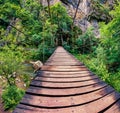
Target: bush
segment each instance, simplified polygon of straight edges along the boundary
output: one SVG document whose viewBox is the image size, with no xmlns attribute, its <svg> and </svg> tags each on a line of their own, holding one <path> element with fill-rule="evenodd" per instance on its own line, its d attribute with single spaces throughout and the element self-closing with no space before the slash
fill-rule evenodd
<svg viewBox="0 0 120 113">
<path fill-rule="evenodd" d="M 119 5 L 118 4 L 112 12 L 110 12 L 110 13 L 113 18 L 112 21 L 107 24 L 103 23 L 101 23 L 101 30 L 100 28 L 101 36 L 101 43 L 104 48 L 104 49 L 106 52 L 107 60 L 107 64 L 109 71 L 110 72 L 114 72 L 112 71 L 117 72 L 119 70 L 120 66 L 120 50 L 119 52 L 120 48 L 120 29 L 119 31 L 120 25 L 120 3 L 118 3 Z"/>
<path fill-rule="evenodd" d="M 105 53 L 105 51 L 103 47 L 99 46 L 96 50 L 96 55 L 90 54 L 82 54 L 84 55 L 80 54 L 75 54 L 75 55 L 80 61 L 84 62 L 87 67 L 93 72 L 97 75 L 103 80 L 109 84 L 113 87 L 118 91 L 120 92 L 120 73 L 119 69 L 118 72 L 114 73 L 109 72 L 106 63 L 107 65 L 107 57 Z"/>
<path fill-rule="evenodd" d="M 70 46 L 66 43 L 68 42 L 63 42 L 63 47 L 68 51 L 70 51 Z"/>
<path fill-rule="evenodd" d="M 20 71 L 22 67 L 21 63 L 23 62 L 24 58 L 24 56 L 20 50 L 14 50 L 15 48 L 16 47 L 12 46 L 10 48 L 6 46 L 6 47 L 3 48 L 1 52 L 0 59 L 0 65 L 1 63 L 0 68 L 0 75 L 2 75 L 6 79 L 8 84 L 11 85 L 15 84 L 15 79 L 16 75 L 19 75 L 20 73 Z"/>
<path fill-rule="evenodd" d="M 85 63 L 86 67 L 87 65 L 89 69 L 90 67 L 90 70 L 94 72 L 96 74 L 103 80 L 107 81 L 108 83 L 109 75 L 110 75 L 107 68 L 106 63 L 106 56 L 105 52 L 103 48 L 99 46 L 96 50 L 95 52 L 97 55 L 88 54 L 86 55 L 82 54 L 84 55 L 76 55 L 78 59 Z"/>
<path fill-rule="evenodd" d="M 120 71 L 116 73 L 110 75 L 109 82 L 109 84 L 113 86 L 116 90 L 120 92 Z"/>
<path fill-rule="evenodd" d="M 103 80 L 107 80 L 109 76 L 106 64 L 106 55 L 104 49 L 100 46 L 95 50 L 97 51 L 95 51 L 97 55 L 96 54 L 96 58 L 92 58 L 92 60 L 90 62 L 90 66 L 92 70 L 95 70 L 96 74 L 98 74 Z"/>
<path fill-rule="evenodd" d="M 85 53 L 90 53 L 94 51 L 95 51 L 96 48 L 98 44 L 98 39 L 94 36 L 93 29 L 88 29 L 85 33 L 79 36 L 79 38 L 77 38 L 76 43 L 77 47 L 80 52 L 84 54 Z"/>
<path fill-rule="evenodd" d="M 44 44 L 40 44 L 42 45 L 39 45 L 38 49 L 32 51 L 31 54 L 31 58 L 35 60 L 42 60 L 40 61 L 45 62 L 50 56 L 53 52 L 54 52 L 55 48 L 53 48 Z"/>
<path fill-rule="evenodd" d="M 15 86 L 8 86 L 5 90 L 4 92 L 3 90 L 2 99 L 4 103 L 4 108 L 5 110 L 12 109 L 10 110 L 14 109 L 19 102 L 23 96 L 24 95 L 24 91 L 20 89 Z"/>
</svg>

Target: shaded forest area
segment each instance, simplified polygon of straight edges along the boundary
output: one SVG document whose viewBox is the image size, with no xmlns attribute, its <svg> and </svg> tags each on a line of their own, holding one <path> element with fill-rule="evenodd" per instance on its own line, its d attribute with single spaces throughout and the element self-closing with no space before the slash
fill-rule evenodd
<svg viewBox="0 0 120 113">
<path fill-rule="evenodd" d="M 4 109 L 12 111 L 20 101 L 31 80 L 34 76 L 25 71 L 25 65 L 31 61 L 42 60 L 40 61 L 45 62 L 53 52 L 58 45 L 61 45 L 67 50 L 73 54 L 103 80 L 105 81 L 113 87 L 120 92 L 120 2 L 117 2 L 114 8 L 110 9 L 104 6 L 99 1 L 94 1 L 94 7 L 96 3 L 98 8 L 99 5 L 103 14 L 104 13 L 110 17 L 110 21 L 100 21 L 99 25 L 100 27 L 100 38 L 96 38 L 94 34 L 94 28 L 90 27 L 83 33 L 81 29 L 73 24 L 76 18 L 77 8 L 73 18 L 70 17 L 67 12 L 65 6 L 61 3 L 57 3 L 51 6 L 49 0 L 47 0 L 48 6 L 43 6 L 40 0 L 0 0 L 0 87 L 2 90 L 2 101 L 4 105 Z M 93 18 L 97 16 L 91 14 L 88 18 Z M 79 5 L 80 0 L 77 4 Z M 95 10 L 101 10 L 97 9 Z"/>
</svg>

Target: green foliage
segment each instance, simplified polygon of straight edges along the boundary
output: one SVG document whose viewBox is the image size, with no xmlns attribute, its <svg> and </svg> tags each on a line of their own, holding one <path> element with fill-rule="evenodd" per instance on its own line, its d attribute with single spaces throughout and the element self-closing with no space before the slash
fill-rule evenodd
<svg viewBox="0 0 120 113">
<path fill-rule="evenodd" d="M 39 0 L 4 0 L 0 1 L 0 33 L 0 65 L 0 74 L 1 78 L 5 80 L 7 85 L 13 85 L 6 88 L 3 94 L 3 99 L 5 107 L 5 109 L 13 109 L 19 101 L 23 95 L 22 91 L 15 87 L 19 87 L 26 88 L 21 85 L 26 84 L 28 88 L 31 78 L 27 73 L 23 72 L 24 64 L 25 62 L 29 62 L 29 60 L 40 60 L 44 62 L 48 59 L 48 58 L 53 52 L 54 51 L 57 44 L 57 40 L 61 37 L 66 44 L 66 48 L 70 49 L 70 47 L 69 43 L 71 40 L 71 38 L 73 32 L 76 39 L 79 34 L 81 34 L 81 30 L 79 28 L 75 27 L 74 26 L 74 31 L 71 30 L 72 19 L 71 18 L 67 13 L 66 9 L 63 5 L 59 3 L 52 6 L 50 6 L 51 13 L 51 17 L 50 18 L 47 9 L 47 7 L 41 5 Z M 17 81 L 20 80 L 20 82 Z"/>
<path fill-rule="evenodd" d="M 39 45 L 38 49 L 34 50 L 36 49 L 32 50 L 31 57 L 32 55 L 32 59 L 37 60 L 39 59 L 40 60 L 44 62 L 48 59 L 55 49 L 56 48 L 53 48 L 49 46 L 46 46 L 48 45 L 43 43 Z"/>
<path fill-rule="evenodd" d="M 92 58 L 90 62 L 87 63 L 90 63 L 90 68 L 98 75 L 99 75 L 102 79 L 107 81 L 107 80 L 109 76 L 109 75 L 106 64 L 106 55 L 104 49 L 102 47 L 98 47 L 96 50 L 96 55 L 97 53 L 96 58 Z"/>
<path fill-rule="evenodd" d="M 70 25 L 72 21 L 70 17 L 68 15 L 66 10 L 64 6 L 63 7 L 61 3 L 58 3 L 52 6 L 51 7 L 51 15 L 52 13 L 51 17 L 51 21 L 54 23 L 59 25 L 60 29 L 62 29 L 67 30 L 68 28 L 67 29 L 67 24 L 69 24 Z"/>
<path fill-rule="evenodd" d="M 8 21 L 14 17 L 17 17 L 17 11 L 20 11 L 20 6 L 15 4 L 8 1 L 4 2 L 6 3 L 0 5 L 0 14 L 1 14 L 0 18 L 5 19 L 7 21 Z"/>
<path fill-rule="evenodd" d="M 107 24 L 101 23 L 101 37 L 102 35 L 101 43 L 104 48 L 104 49 L 106 53 L 107 59 L 107 63 L 109 70 L 114 71 L 118 68 L 120 67 L 120 58 L 119 60 L 120 54 L 120 42 L 119 44 L 120 39 L 119 34 L 120 34 L 119 30 L 120 26 L 120 3 L 119 5 L 115 7 L 115 10 L 111 12 L 112 17 L 113 15 L 113 20 L 106 25 Z"/>
<path fill-rule="evenodd" d="M 100 4 L 102 3 L 98 0 L 91 0 L 91 6 L 90 6 L 92 9 L 88 17 L 89 20 L 95 19 L 99 21 L 109 22 L 111 20 L 111 16 L 109 15 L 109 11 L 110 11 L 109 7 L 104 6 L 106 5 Z"/>
<path fill-rule="evenodd" d="M 25 73 L 20 76 L 21 80 L 23 80 L 23 83 L 25 83 L 21 85 L 25 85 L 26 88 L 28 88 L 30 84 L 32 76 L 29 75 L 31 74 L 29 74 L 25 72 Z M 24 66 L 24 68 L 25 68 L 25 67 Z"/>
<path fill-rule="evenodd" d="M 98 38 L 97 40 L 93 33 L 93 30 L 92 29 L 88 29 L 84 34 L 79 36 L 76 40 L 77 47 L 80 52 L 83 53 L 89 53 L 93 52 L 96 48 L 98 44 Z"/>
<path fill-rule="evenodd" d="M 21 80 L 21 84 L 25 83 L 28 88 L 31 78 L 28 74 L 21 72 L 24 67 L 22 63 L 26 61 L 29 62 L 29 60 L 40 60 L 45 62 L 55 49 L 56 45 L 58 45 L 57 41 L 62 40 L 63 42 L 63 46 L 69 51 L 77 55 L 78 58 L 82 61 L 95 73 L 101 78 L 106 81 L 113 86 L 116 90 L 120 91 L 120 59 L 120 35 L 120 4 L 116 6 L 114 11 L 109 14 L 109 8 L 102 5 L 98 2 L 94 1 L 92 7 L 94 10 L 90 15 L 90 19 L 96 19 L 100 21 L 105 21 L 105 22 L 112 21 L 108 23 L 101 23 L 101 39 L 97 39 L 93 34 L 93 29 L 88 29 L 85 33 L 81 35 L 82 31 L 77 27 L 72 25 L 72 18 L 68 15 L 65 7 L 60 3 L 55 4 L 50 6 L 50 10 L 51 16 L 49 16 L 48 11 L 48 7 L 43 6 L 40 4 L 40 0 L 0 0 L 0 59 L 0 76 L 6 79 L 7 84 L 12 85 L 7 87 L 3 93 L 2 97 L 3 99 L 5 109 L 14 109 L 17 104 L 18 104 L 24 93 L 25 92 L 18 88 L 17 87 L 15 75 Z M 13 22 L 14 29 L 8 25 Z M 100 43 L 98 47 L 98 42 Z M 83 53 L 79 55 L 78 53 Z M 111 17 L 113 18 L 111 21 Z M 101 0 L 96 0 L 99 1 Z"/>
<path fill-rule="evenodd" d="M 36 46 L 37 48 L 38 49 L 33 49 L 32 56 L 33 59 L 39 59 L 43 61 L 45 61 L 51 54 L 54 50 L 55 47 L 57 43 L 56 44 L 57 40 L 58 40 L 62 38 L 64 42 L 66 42 L 68 37 L 69 39 L 71 35 L 71 28 L 72 20 L 68 15 L 66 10 L 65 7 L 62 6 L 62 4 L 58 3 L 50 7 L 51 16 L 50 19 L 48 15 L 48 18 L 44 18 L 43 26 L 41 32 L 40 30 L 39 34 L 34 34 L 31 40 L 32 44 Z"/>
<path fill-rule="evenodd" d="M 52 6 L 51 5 L 50 11 L 51 9 L 51 19 L 50 19 L 52 24 L 56 24 L 58 27 L 57 34 L 58 38 L 61 37 L 62 37 L 64 41 L 65 37 L 66 39 L 68 35 L 69 36 L 71 33 L 70 34 L 71 30 L 72 20 L 70 16 L 68 15 L 66 10 L 64 6 L 63 7 L 61 3 L 58 3 L 56 4 Z"/>
<path fill-rule="evenodd" d="M 119 5 L 118 5 L 114 8 L 116 9 L 110 12 L 110 13 L 113 18 L 108 24 L 102 23 L 100 23 L 101 39 L 100 37 L 99 45 L 92 54 L 84 54 L 76 55 L 76 57 L 85 63 L 91 70 L 92 71 L 96 74 L 103 80 L 105 81 L 113 87 L 118 91 L 120 91 L 120 57 L 120 42 L 119 44 L 120 38 L 120 31 L 119 33 L 120 23 L 120 3 L 118 3 Z M 77 43 L 81 45 L 81 41 L 77 42 Z M 86 39 L 87 36 L 85 35 L 84 39 Z"/>
<path fill-rule="evenodd" d="M 70 51 L 70 45 L 68 45 L 66 41 L 65 43 L 64 41 L 63 46 L 67 51 Z"/>
<path fill-rule="evenodd" d="M 42 41 L 42 37 L 41 34 L 34 34 L 31 39 L 31 43 L 34 45 L 38 46 Z"/>
<path fill-rule="evenodd" d="M 14 49 L 15 49 L 14 45 L 9 46 L 11 47 L 11 49 L 7 47 L 7 46 L 3 48 L 0 56 L 0 64 L 1 62 L 0 69 L 0 75 L 4 76 L 7 80 L 9 85 L 14 84 L 15 84 L 15 80 L 14 73 L 19 73 L 22 66 L 21 64 L 23 61 L 24 56 L 23 55 L 20 51 L 21 51 L 23 50 L 19 50 L 22 48 L 18 48 L 15 52 Z"/>
<path fill-rule="evenodd" d="M 15 86 L 8 86 L 4 91 L 2 95 L 2 99 L 4 103 L 4 108 L 7 109 L 14 109 L 19 102 L 23 96 L 24 95 L 24 91 L 20 89 Z"/>
<path fill-rule="evenodd" d="M 49 21 L 47 19 L 43 28 L 43 31 L 41 33 L 42 39 L 44 44 L 48 44 L 46 45 L 53 47 L 55 46 L 55 41 L 57 29 L 58 28 L 57 24 L 53 24 Z"/>
<path fill-rule="evenodd" d="M 116 90 L 120 92 L 120 71 L 116 72 L 118 73 L 112 73 L 109 78 L 109 84 L 113 86 Z"/>
<path fill-rule="evenodd" d="M 102 47 L 98 47 L 95 52 L 96 52 L 97 55 L 91 54 L 83 55 L 85 54 L 81 55 L 83 54 L 77 55 L 75 55 L 79 60 L 85 63 L 85 65 L 89 67 L 89 69 L 99 76 L 102 80 L 104 80 L 108 82 L 109 77 L 109 73 L 106 66 L 106 55 Z"/>
</svg>

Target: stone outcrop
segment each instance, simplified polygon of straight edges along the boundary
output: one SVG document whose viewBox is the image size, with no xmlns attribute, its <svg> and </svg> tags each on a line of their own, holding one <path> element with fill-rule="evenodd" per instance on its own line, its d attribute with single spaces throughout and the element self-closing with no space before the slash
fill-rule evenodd
<svg viewBox="0 0 120 113">
<path fill-rule="evenodd" d="M 104 21 L 106 22 L 110 20 L 111 19 L 109 15 L 110 14 L 106 12 L 108 11 L 104 11 L 104 7 L 102 11 L 101 8 L 101 7 L 105 5 L 107 7 L 110 9 L 113 9 L 113 7 L 116 2 L 116 0 L 100 0 L 100 6 L 96 6 L 99 5 L 94 3 L 97 3 L 93 0 L 81 0 L 80 4 L 79 5 L 78 12 L 76 16 L 75 22 L 74 24 L 79 27 L 80 27 L 80 28 L 84 33 L 86 30 L 86 29 L 92 26 L 94 28 L 95 28 L 94 32 L 96 36 L 99 36 L 99 27 L 98 22 L 100 21 Z M 69 15 L 73 18 L 76 10 L 77 6 L 79 0 L 50 0 L 50 4 L 52 5 L 58 2 L 62 2 L 64 6 L 65 6 L 67 10 Z M 47 6 L 47 4 L 46 0 L 43 0 L 43 5 Z"/>
</svg>

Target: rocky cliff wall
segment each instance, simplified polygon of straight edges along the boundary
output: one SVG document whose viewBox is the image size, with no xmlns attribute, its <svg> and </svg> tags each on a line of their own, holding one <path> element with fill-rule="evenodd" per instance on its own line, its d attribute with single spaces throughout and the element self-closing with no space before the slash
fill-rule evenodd
<svg viewBox="0 0 120 113">
<path fill-rule="evenodd" d="M 81 0 L 79 5 L 78 12 L 76 16 L 75 22 L 74 24 L 79 27 L 80 27 L 83 32 L 85 32 L 87 28 L 89 28 L 91 25 L 94 29 L 95 28 L 94 32 L 96 36 L 99 36 L 99 27 L 98 22 L 101 21 L 105 21 L 110 19 L 109 13 L 108 13 L 104 11 L 106 9 L 102 9 L 102 6 L 109 7 L 107 8 L 113 9 L 113 7 L 116 2 L 116 0 L 97 0 L 102 4 L 98 6 L 96 6 L 100 3 L 97 2 L 96 4 L 95 0 Z M 68 12 L 68 13 L 73 19 L 75 12 L 75 11 L 77 7 L 78 1 L 80 0 L 50 0 L 50 4 L 52 5 L 58 2 L 62 2 L 62 3 L 66 8 Z M 47 2 L 46 1 L 48 0 L 43 0 L 43 5 L 47 6 Z"/>
</svg>

